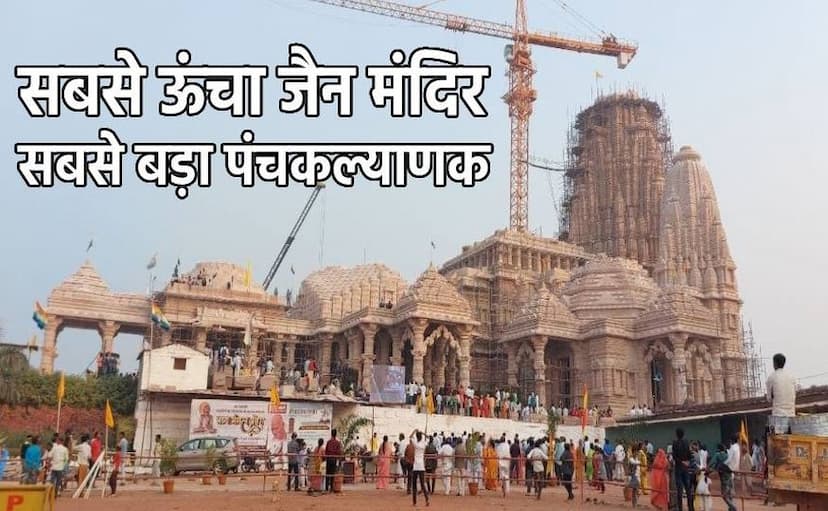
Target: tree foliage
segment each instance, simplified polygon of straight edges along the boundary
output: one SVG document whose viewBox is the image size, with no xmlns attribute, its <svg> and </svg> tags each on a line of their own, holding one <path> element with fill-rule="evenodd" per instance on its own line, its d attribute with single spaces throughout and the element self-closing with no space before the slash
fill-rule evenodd
<svg viewBox="0 0 828 511">
<path fill-rule="evenodd" d="M 21 399 L 21 395 L 20 376 L 29 370 L 29 365 L 27 359 L 19 349 L 8 347 L 0 348 L 0 403 L 6 403 L 11 405 L 15 405 L 19 403 Z"/>
<path fill-rule="evenodd" d="M 63 404 L 73 407 L 89 409 L 103 409 L 107 398 L 116 416 L 133 416 L 137 397 L 137 379 L 132 376 L 108 375 L 99 377 L 87 376 L 66 375 Z M 16 374 L 15 385 L 18 395 L 16 401 L 7 400 L 5 395 L 0 394 L 0 403 L 12 405 L 57 407 L 57 390 L 60 374 L 42 375 L 30 368 Z"/>
</svg>

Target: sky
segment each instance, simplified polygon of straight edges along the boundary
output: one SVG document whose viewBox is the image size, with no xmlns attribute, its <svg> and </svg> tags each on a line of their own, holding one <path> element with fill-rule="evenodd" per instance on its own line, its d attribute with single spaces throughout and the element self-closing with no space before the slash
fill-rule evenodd
<svg viewBox="0 0 828 511">
<path fill-rule="evenodd" d="M 188 199 L 176 199 L 174 191 L 139 182 L 127 157 L 122 188 L 27 188 L 16 170 L 15 142 L 95 142 L 99 127 L 113 128 L 123 142 L 236 142 L 242 129 L 254 129 L 258 140 L 293 142 L 454 142 L 491 143 L 495 146 L 490 177 L 470 189 L 456 185 L 440 189 L 423 180 L 397 190 L 362 181 L 351 188 L 328 186 L 311 212 L 274 283 L 280 291 L 298 288 L 303 277 L 322 266 L 383 262 L 412 282 L 432 260 L 438 265 L 508 223 L 509 122 L 502 96 L 507 87 L 503 49 L 507 41 L 474 34 L 464 34 L 300 0 L 150 1 L 130 5 L 91 0 L 80 2 L 3 2 L 0 11 L 0 141 L 4 150 L 0 155 L 0 238 L 2 245 L 0 320 L 8 340 L 22 343 L 39 332 L 31 319 L 33 301 L 47 302 L 49 292 L 89 258 L 113 291 L 147 292 L 147 261 L 158 252 L 157 276 L 165 281 L 180 257 L 184 272 L 203 259 L 252 265 L 255 278 L 261 281 L 310 193 L 302 186 L 244 188 L 216 162 L 211 188 L 191 188 Z M 632 87 L 667 106 L 675 148 L 689 144 L 699 151 L 710 170 L 737 273 L 745 314 L 766 359 L 782 350 L 802 385 L 828 383 L 826 334 L 822 318 L 828 308 L 825 256 L 828 252 L 825 154 L 828 43 L 823 36 L 828 3 L 799 1 L 794 7 L 767 1 L 568 0 L 567 6 L 591 22 L 588 26 L 554 0 L 528 0 L 529 28 L 582 37 L 597 37 L 593 26 L 638 43 L 639 52 L 626 70 L 616 69 L 614 59 L 535 47 L 537 101 L 531 123 L 530 153 L 557 161 L 563 158 L 567 130 L 575 114 L 593 101 L 598 88 L 604 93 Z M 464 111 L 456 120 L 429 113 L 420 118 L 396 118 L 370 104 L 364 66 L 388 63 L 389 53 L 397 47 L 409 52 L 423 45 L 457 50 L 461 63 L 493 67 L 481 100 L 489 117 L 473 118 Z M 112 64 L 115 47 L 129 46 L 151 73 L 144 83 L 144 116 L 135 119 L 91 118 L 69 111 L 56 118 L 30 118 L 16 95 L 15 65 Z M 164 83 L 152 75 L 153 66 L 174 64 L 177 49 L 190 49 L 193 64 L 270 66 L 264 90 L 265 110 L 263 118 L 233 118 L 226 112 L 207 112 L 195 117 L 161 117 L 156 111 Z M 308 45 L 321 65 L 359 65 L 352 118 L 340 118 L 329 104 L 317 119 L 277 111 L 282 91 L 272 67 L 286 64 L 290 42 Z M 557 220 L 553 197 L 560 195 L 560 179 L 540 170 L 530 170 L 529 228 L 548 236 L 556 232 Z M 57 369 L 80 373 L 91 363 L 100 346 L 97 332 L 66 330 L 58 339 Z M 512 23 L 514 2 L 489 0 L 443 0 L 432 8 L 494 21 Z M 139 339 L 123 335 L 115 343 L 127 370 L 134 369 Z M 94 238 L 93 250 L 85 252 L 89 238 Z"/>
</svg>

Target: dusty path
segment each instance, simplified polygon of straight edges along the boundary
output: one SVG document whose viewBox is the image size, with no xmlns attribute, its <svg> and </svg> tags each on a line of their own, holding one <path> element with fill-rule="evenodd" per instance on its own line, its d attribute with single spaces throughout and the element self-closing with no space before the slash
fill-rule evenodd
<svg viewBox="0 0 828 511">
<path fill-rule="evenodd" d="M 377 490 L 370 484 L 346 485 L 342 494 L 311 497 L 303 492 L 272 491 L 272 478 L 266 484 L 264 493 L 262 477 L 251 477 L 243 479 L 229 479 L 226 486 L 211 485 L 203 486 L 198 479 L 177 479 L 174 494 L 164 495 L 159 487 L 144 482 L 136 484 L 128 483 L 121 485 L 117 497 L 100 498 L 100 489 L 87 500 L 81 499 L 75 500 L 63 497 L 58 499 L 57 511 L 143 511 L 147 509 L 178 511 L 226 511 L 230 509 L 242 509 L 246 511 L 384 511 L 389 510 L 400 511 L 415 509 L 410 496 L 397 489 Z M 620 488 L 610 488 L 605 495 L 589 490 L 584 497 L 598 499 L 598 503 L 589 502 L 582 505 L 577 501 L 567 502 L 563 488 L 551 488 L 544 490 L 541 500 L 524 496 L 524 488 L 514 488 L 505 499 L 498 493 L 484 490 L 476 497 L 444 496 L 438 482 L 437 494 L 432 497 L 431 505 L 426 509 L 422 496 L 418 497 L 418 509 L 438 510 L 469 509 L 476 511 L 499 511 L 507 509 L 517 511 L 547 511 L 551 509 L 616 510 L 631 509 L 630 503 L 624 503 Z M 766 507 L 755 501 L 745 501 L 744 511 L 756 511 L 773 509 L 794 511 L 793 507 Z M 649 497 L 642 497 L 639 509 L 653 509 L 649 504 Z M 725 510 L 724 504 L 718 497 L 714 502 L 714 510 Z M 743 509 L 739 501 L 739 510 Z"/>
</svg>

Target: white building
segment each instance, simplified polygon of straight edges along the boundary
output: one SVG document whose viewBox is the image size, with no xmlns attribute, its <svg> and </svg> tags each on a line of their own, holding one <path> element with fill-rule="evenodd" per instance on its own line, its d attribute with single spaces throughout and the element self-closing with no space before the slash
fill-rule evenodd
<svg viewBox="0 0 828 511">
<path fill-rule="evenodd" d="M 208 355 L 182 344 L 171 344 L 156 349 L 143 351 L 140 357 L 139 371 L 141 391 L 150 390 L 184 391 L 195 390 L 206 390 L 207 388 L 210 359 Z"/>
</svg>

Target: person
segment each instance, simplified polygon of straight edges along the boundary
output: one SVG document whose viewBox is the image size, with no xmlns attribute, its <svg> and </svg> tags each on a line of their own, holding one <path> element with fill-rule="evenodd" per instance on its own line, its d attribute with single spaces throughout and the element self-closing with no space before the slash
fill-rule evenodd
<svg viewBox="0 0 828 511">
<path fill-rule="evenodd" d="M 738 511 L 733 501 L 733 474 L 728 462 L 729 454 L 721 442 L 717 447 L 717 452 L 711 457 L 709 469 L 718 471 L 721 485 L 722 498 L 727 506 L 728 511 Z"/>
<path fill-rule="evenodd" d="M 536 499 L 540 499 L 542 488 L 544 486 L 545 478 L 544 462 L 548 460 L 548 454 L 541 449 L 541 440 L 537 440 L 528 455 L 527 458 L 531 465 L 532 477 L 532 482 L 526 485 L 529 489 L 534 483 L 534 488 L 536 492 Z"/>
<path fill-rule="evenodd" d="M 572 451 L 572 446 L 568 443 L 564 445 L 564 450 L 561 459 L 561 472 L 563 484 L 568 494 L 568 500 L 572 500 L 575 498 L 572 489 L 572 483 L 574 471 L 574 457 Z"/>
<path fill-rule="evenodd" d="M 687 441 L 684 437 L 684 430 L 681 428 L 676 428 L 676 439 L 672 444 L 672 454 L 674 461 L 674 466 L 677 496 L 676 510 L 681 511 L 682 507 L 682 498 L 683 492 L 686 493 L 687 501 L 688 511 L 694 511 L 694 499 L 693 494 L 695 483 L 691 481 L 690 468 L 691 455 L 689 445 Z"/>
<path fill-rule="evenodd" d="M 779 434 L 785 434 L 789 432 L 789 426 L 790 418 L 795 417 L 796 413 L 795 401 L 796 397 L 796 382 L 793 376 L 785 370 L 786 358 L 783 354 L 778 353 L 773 356 L 774 372 L 768 377 L 766 385 L 767 389 L 766 397 L 772 405 L 770 426 Z"/>
<path fill-rule="evenodd" d="M 766 460 L 766 456 L 764 448 L 761 442 L 758 438 L 755 438 L 753 442 L 752 454 L 751 459 L 753 472 L 764 473 L 764 471 Z"/>
<path fill-rule="evenodd" d="M 623 445 L 620 442 L 616 447 L 614 453 L 615 464 L 614 469 L 615 470 L 614 479 L 617 481 L 624 481 L 626 477 L 624 465 L 624 461 L 626 457 L 626 452 Z"/>
<path fill-rule="evenodd" d="M 637 455 L 634 454 L 629 457 L 629 471 L 628 486 L 631 490 L 632 507 L 634 508 L 638 507 L 638 500 L 640 484 L 640 472 L 639 459 Z"/>
<path fill-rule="evenodd" d="M 121 452 L 121 463 L 123 464 L 127 462 L 128 456 L 128 451 L 129 443 L 125 436 L 125 433 L 121 432 L 120 435 L 120 439 L 118 445 Z"/>
<path fill-rule="evenodd" d="M 426 441 L 422 432 L 418 430 L 413 430 L 411 437 L 414 453 L 412 467 L 411 488 L 414 507 L 417 504 L 418 482 L 424 494 L 426 502 L 426 506 L 429 506 L 429 493 L 425 484 L 425 453 L 427 445 Z"/>
<path fill-rule="evenodd" d="M 561 472 L 562 464 L 562 458 L 565 448 L 566 443 L 564 437 L 560 437 L 555 443 L 554 460 L 554 471 L 556 480 L 559 482 L 563 481 L 562 470 Z"/>
<path fill-rule="evenodd" d="M 713 511 L 712 501 L 712 497 L 710 489 L 710 484 L 711 482 L 705 469 L 700 474 L 700 476 L 696 488 L 696 495 L 701 505 L 701 511 Z"/>
<path fill-rule="evenodd" d="M 152 449 L 152 478 L 160 478 L 160 461 L 162 445 L 162 437 L 160 434 L 156 434 L 154 443 Z M 153 481 L 153 484 L 157 484 L 157 481 Z"/>
<path fill-rule="evenodd" d="M 740 491 L 743 496 L 750 496 L 750 488 L 752 477 L 749 473 L 753 471 L 752 457 L 746 443 L 742 442 L 740 445 L 740 451 L 741 455 L 739 465 L 741 487 Z"/>
<path fill-rule="evenodd" d="M 68 449 L 64 446 L 60 437 L 56 435 L 53 446 L 50 452 L 51 481 L 55 489 L 56 496 L 59 496 L 63 485 L 63 477 L 69 464 L 69 454 Z M 0 479 L 2 476 L 2 471 L 0 471 Z"/>
<path fill-rule="evenodd" d="M 84 487 L 84 482 L 89 471 L 91 454 L 91 448 L 88 442 L 88 437 L 85 435 L 81 435 L 81 442 L 75 446 L 75 451 L 77 455 L 76 461 L 78 465 L 77 482 L 79 488 Z"/>
<path fill-rule="evenodd" d="M 10 457 L 10 454 L 5 444 L 6 442 L 6 437 L 0 437 L 0 481 L 3 480 L 4 473 Z"/>
<path fill-rule="evenodd" d="M 466 451 L 465 437 L 459 437 L 454 449 L 454 472 L 453 474 L 456 481 L 457 491 L 457 496 L 464 496 L 465 494 L 466 481 L 465 480 L 468 474 L 468 461 Z"/>
<path fill-rule="evenodd" d="M 308 486 L 307 491 L 309 495 L 313 495 L 322 490 L 322 463 L 324 456 L 324 440 L 320 437 L 317 442 L 317 446 L 310 452 L 308 462 Z"/>
<path fill-rule="evenodd" d="M 328 441 L 325 447 L 326 474 L 325 483 L 325 489 L 327 493 L 333 490 L 333 478 L 337 471 L 342 454 L 342 447 L 340 442 L 337 438 L 337 430 L 332 428 L 331 437 Z"/>
<path fill-rule="evenodd" d="M 511 463 L 510 448 L 504 436 L 496 446 L 496 453 L 498 460 L 498 476 L 501 482 L 503 496 L 510 492 L 510 465 Z"/>
<path fill-rule="evenodd" d="M 651 469 L 650 480 L 652 492 L 650 500 L 652 506 L 661 511 L 667 511 L 668 507 L 670 487 L 669 482 L 669 462 L 666 454 L 663 449 L 659 449 L 656 453 Z"/>
<path fill-rule="evenodd" d="M 291 490 L 291 483 L 293 482 L 294 491 L 299 491 L 299 473 L 298 454 L 300 447 L 296 433 L 292 433 L 291 438 L 287 445 L 288 463 L 287 492 Z"/>
<path fill-rule="evenodd" d="M 31 438 L 31 443 L 25 447 L 25 455 L 23 459 L 23 466 L 24 484 L 36 484 L 38 476 L 40 471 L 41 465 L 42 450 L 39 444 L 39 437 L 35 436 Z"/>
<path fill-rule="evenodd" d="M 727 456 L 728 454 L 727 463 L 732 473 L 738 472 L 740 469 L 741 453 L 740 444 L 739 446 L 738 436 L 734 435 L 731 439 L 729 448 L 727 450 Z"/>
<path fill-rule="evenodd" d="M 498 465 L 497 460 L 497 455 L 494 444 L 494 442 L 491 438 L 483 451 L 483 467 L 484 487 L 488 490 L 495 490 L 497 486 Z"/>
<path fill-rule="evenodd" d="M 112 470 L 108 481 L 111 492 L 110 491 L 110 496 L 116 496 L 118 474 L 119 474 L 122 464 L 123 460 L 122 455 L 120 450 L 116 450 L 113 455 L 112 462 Z"/>
<path fill-rule="evenodd" d="M 518 435 L 516 434 L 512 443 L 510 447 L 510 455 L 511 459 L 510 468 L 510 476 L 514 481 L 519 481 L 519 470 L 518 470 L 521 452 L 521 447 Z"/>
<path fill-rule="evenodd" d="M 388 486 L 390 476 L 390 472 L 392 453 L 391 446 L 389 445 L 387 436 L 383 436 L 382 443 L 379 445 L 377 455 L 377 476 L 376 489 L 386 489 Z"/>
<path fill-rule="evenodd" d="M 434 436 L 428 437 L 425 452 L 425 477 L 428 494 L 434 494 L 435 482 L 435 474 L 437 469 L 438 463 L 437 457 L 438 451 L 434 441 Z"/>
<path fill-rule="evenodd" d="M 642 495 L 648 495 L 648 458 L 643 446 L 640 443 L 637 448 L 637 456 L 639 475 L 640 487 Z"/>
<path fill-rule="evenodd" d="M 473 443 L 473 456 L 470 461 L 471 481 L 479 484 L 482 478 L 483 472 L 482 458 L 483 454 L 483 448 L 482 441 L 474 436 L 470 436 L 468 441 Z"/>
<path fill-rule="evenodd" d="M 594 485 L 596 489 L 600 489 L 601 493 L 605 493 L 606 489 L 605 483 L 607 476 L 606 465 L 604 461 L 604 455 L 601 449 L 597 445 L 594 450 L 592 459 L 593 471 Z"/>
<path fill-rule="evenodd" d="M 438 453 L 440 464 L 440 468 L 445 495 L 449 495 L 451 490 L 451 478 L 454 467 L 454 461 L 455 453 L 450 438 L 444 438 Z"/>
<path fill-rule="evenodd" d="M 102 446 L 98 431 L 94 431 L 90 444 L 91 460 L 90 465 L 95 463 L 100 455 L 101 454 Z"/>
<path fill-rule="evenodd" d="M 304 439 L 298 439 L 299 445 L 299 450 L 297 454 L 297 462 L 299 470 L 299 486 L 303 488 L 307 487 L 308 483 L 307 475 L 308 449 Z"/>
</svg>

